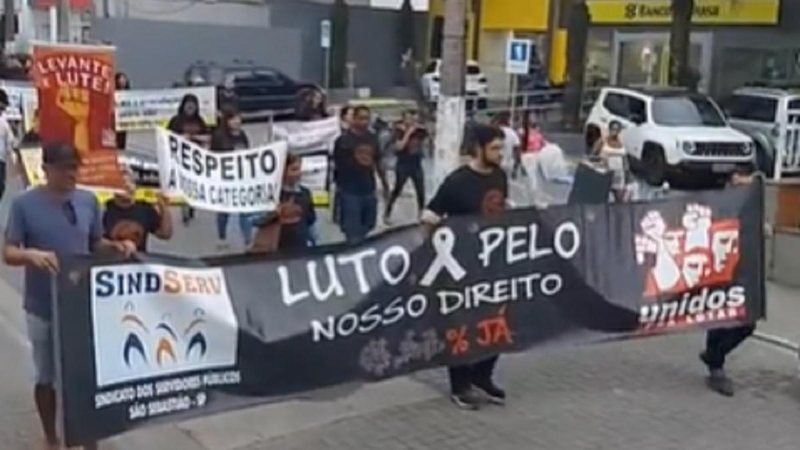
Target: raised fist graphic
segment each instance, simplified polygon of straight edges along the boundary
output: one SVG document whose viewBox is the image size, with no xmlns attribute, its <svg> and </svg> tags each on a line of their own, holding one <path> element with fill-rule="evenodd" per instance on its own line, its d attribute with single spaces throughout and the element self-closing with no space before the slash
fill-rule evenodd
<svg viewBox="0 0 800 450">
<path fill-rule="evenodd" d="M 655 241 L 662 241 L 667 229 L 666 224 L 659 211 L 650 211 L 643 219 L 641 223 L 642 230 L 646 236 Z"/>
<path fill-rule="evenodd" d="M 696 248 L 709 248 L 709 232 L 712 224 L 710 208 L 695 204 L 691 204 L 687 206 L 682 223 L 686 230 L 686 237 L 684 250 L 688 252 Z"/>
<path fill-rule="evenodd" d="M 61 87 L 58 92 L 56 101 L 59 108 L 72 118 L 74 122 L 73 144 L 81 158 L 85 157 L 89 152 L 89 125 L 88 121 L 89 117 L 90 101 L 89 91 L 87 89 L 67 87 Z"/>
</svg>

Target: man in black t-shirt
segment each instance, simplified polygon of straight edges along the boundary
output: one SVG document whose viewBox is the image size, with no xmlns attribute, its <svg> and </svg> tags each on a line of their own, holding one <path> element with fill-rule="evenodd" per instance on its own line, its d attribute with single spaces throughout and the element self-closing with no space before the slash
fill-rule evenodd
<svg viewBox="0 0 800 450">
<path fill-rule="evenodd" d="M 379 174 L 380 155 L 378 139 L 369 130 L 370 112 L 367 107 L 359 106 L 354 109 L 354 118 L 350 130 L 338 138 L 334 147 L 333 157 L 337 190 L 337 215 L 336 220 L 349 243 L 357 243 L 363 240 L 376 225 L 377 213 L 377 201 L 375 176 Z"/>
<path fill-rule="evenodd" d="M 505 209 L 508 192 L 507 176 L 501 167 L 504 133 L 498 128 L 478 124 L 473 130 L 472 137 L 474 141 L 470 162 L 449 175 L 441 185 L 422 216 L 422 222 L 431 227 L 436 227 L 446 216 L 469 215 L 473 214 L 487 216 L 502 214 Z M 492 376 L 498 355 L 471 365 L 449 367 L 452 400 L 459 408 L 475 410 L 479 408 L 481 401 L 472 388 L 479 388 L 490 402 L 503 405 L 506 396 L 504 391 L 494 384 Z"/>
<path fill-rule="evenodd" d="M 135 243 L 139 252 L 147 252 L 148 235 L 152 234 L 160 239 L 167 240 L 172 237 L 172 220 L 167 199 L 163 195 L 159 195 L 157 206 L 141 201 L 136 201 L 134 197 L 135 185 L 129 173 L 126 177 L 126 191 L 122 193 L 117 193 L 106 205 L 103 217 L 103 228 L 106 237 L 113 240 L 129 240 Z"/>
</svg>

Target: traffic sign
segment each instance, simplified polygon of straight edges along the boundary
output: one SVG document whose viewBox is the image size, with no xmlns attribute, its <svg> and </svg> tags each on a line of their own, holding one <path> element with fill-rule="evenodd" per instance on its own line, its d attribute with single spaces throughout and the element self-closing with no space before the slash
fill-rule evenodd
<svg viewBox="0 0 800 450">
<path fill-rule="evenodd" d="M 326 19 L 321 21 L 320 25 L 321 37 L 321 48 L 325 49 L 329 49 L 331 46 L 331 21 Z"/>
<path fill-rule="evenodd" d="M 509 74 L 523 75 L 528 73 L 529 71 L 531 56 L 533 45 L 533 41 L 529 39 L 521 39 L 511 38 L 507 41 L 506 60 L 506 72 Z"/>
</svg>

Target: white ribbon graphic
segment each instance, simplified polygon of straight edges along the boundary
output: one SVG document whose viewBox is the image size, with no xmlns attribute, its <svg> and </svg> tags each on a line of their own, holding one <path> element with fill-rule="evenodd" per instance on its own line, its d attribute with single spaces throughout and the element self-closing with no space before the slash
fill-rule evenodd
<svg viewBox="0 0 800 450">
<path fill-rule="evenodd" d="M 446 227 L 441 227 L 435 231 L 431 239 L 431 242 L 436 253 L 436 257 L 421 280 L 419 285 L 428 287 L 435 281 L 442 269 L 446 269 L 449 274 L 456 281 L 460 281 L 467 273 L 453 256 L 452 253 L 455 243 L 455 236 L 452 230 Z"/>
</svg>

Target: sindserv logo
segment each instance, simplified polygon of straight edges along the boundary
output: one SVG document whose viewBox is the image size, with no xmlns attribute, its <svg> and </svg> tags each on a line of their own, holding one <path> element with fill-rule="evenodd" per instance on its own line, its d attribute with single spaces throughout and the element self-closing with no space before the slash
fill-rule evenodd
<svg viewBox="0 0 800 450">
<path fill-rule="evenodd" d="M 238 326 L 228 294 L 224 272 L 217 268 L 178 268 L 159 265 L 125 265 L 92 268 L 92 296 L 97 380 L 99 386 L 141 378 L 193 370 L 230 366 L 235 363 Z"/>
<path fill-rule="evenodd" d="M 636 235 L 636 256 L 638 265 L 645 267 L 647 272 L 643 296 L 653 302 L 640 308 L 640 325 L 643 330 L 652 331 L 676 328 L 702 323 L 738 320 L 746 317 L 746 292 L 744 286 L 732 285 L 740 260 L 739 236 L 740 224 L 738 219 L 715 220 L 709 207 L 697 204 L 691 204 L 686 207 L 680 225 L 669 227 L 659 211 L 649 211 L 641 221 L 641 233 Z"/>
</svg>

